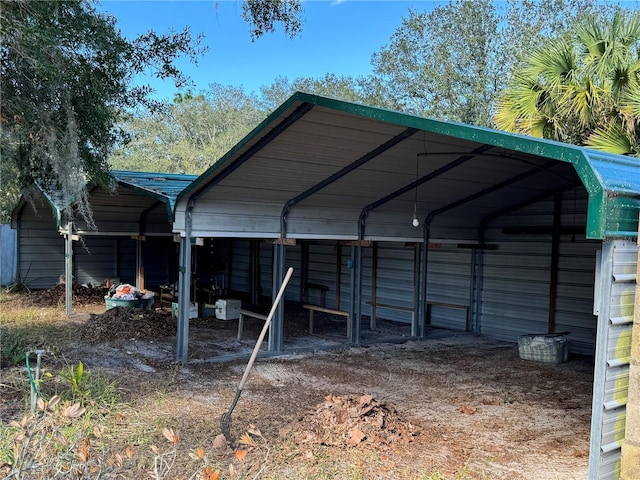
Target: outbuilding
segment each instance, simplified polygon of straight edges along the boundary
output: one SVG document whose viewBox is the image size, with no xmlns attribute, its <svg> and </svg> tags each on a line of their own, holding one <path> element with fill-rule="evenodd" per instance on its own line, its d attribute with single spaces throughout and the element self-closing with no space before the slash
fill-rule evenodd
<svg viewBox="0 0 640 480">
<path fill-rule="evenodd" d="M 49 194 L 43 189 L 30 201 L 23 197 L 12 213 L 12 226 L 17 232 L 18 279 L 30 289 L 47 289 L 56 285 L 63 277 L 72 279 L 75 284 L 103 285 L 106 278 L 118 279 L 122 282 L 134 284 L 139 288 L 154 288 L 177 279 L 177 245 L 173 240 L 172 225 L 174 204 L 178 193 L 195 179 L 196 175 L 190 175 L 144 172 L 112 171 L 115 189 L 88 185 L 89 201 L 94 225 L 88 225 L 80 213 L 72 212 L 73 222 L 67 222 L 66 210 L 71 206 L 60 202 L 55 194 Z M 71 313 L 71 282 L 66 282 L 69 287 L 67 293 L 67 314 Z"/>
<path fill-rule="evenodd" d="M 412 337 L 423 338 L 428 324 L 469 331 L 509 342 L 528 334 L 565 334 L 574 354 L 594 355 L 595 369 L 589 479 L 618 478 L 622 445 L 632 429 L 626 416 L 629 401 L 640 413 L 640 398 L 628 399 L 629 382 L 640 385 L 637 369 L 632 370 L 632 346 L 639 343 L 632 335 L 638 254 L 638 219 L 640 208 L 640 160 L 489 129 L 419 117 L 297 92 L 206 172 L 178 194 L 172 232 L 180 235 L 179 318 L 177 356 L 182 363 L 188 359 L 190 287 L 193 267 L 192 244 L 202 239 L 225 247 L 229 285 L 257 297 L 260 291 L 277 292 L 287 267 L 293 266 L 295 273 L 286 298 L 348 313 L 348 344 L 360 345 L 365 315 L 373 323 L 378 316 L 410 324 Z M 269 350 L 283 352 L 283 307 L 277 309 L 269 336 Z M 635 445 L 628 440 L 625 446 L 633 458 Z"/>
</svg>

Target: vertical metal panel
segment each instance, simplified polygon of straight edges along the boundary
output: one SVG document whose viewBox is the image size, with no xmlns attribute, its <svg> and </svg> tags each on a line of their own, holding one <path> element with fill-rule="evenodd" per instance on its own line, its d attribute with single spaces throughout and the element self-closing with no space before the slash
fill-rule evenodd
<svg viewBox="0 0 640 480">
<path fill-rule="evenodd" d="M 551 243 L 542 241 L 534 242 L 521 242 L 499 243 L 497 250 L 484 251 L 481 331 L 483 335 L 498 339 L 515 342 L 520 335 L 528 333 L 547 333 L 548 319 L 549 270 L 551 251 Z"/>
<path fill-rule="evenodd" d="M 343 310 L 348 310 L 351 295 L 350 284 L 349 252 L 347 247 L 341 246 L 337 241 L 320 241 L 309 244 L 308 282 L 323 285 L 328 287 L 326 294 L 326 303 L 329 308 L 337 308 Z M 363 266 L 362 283 L 362 293 L 363 297 L 362 313 L 367 316 L 370 312 L 370 307 L 365 303 L 371 299 L 372 248 L 363 248 L 361 261 Z M 321 300 L 321 295 L 319 291 L 310 288 L 309 293 L 309 303 L 320 304 Z M 340 301 L 338 306 L 338 297 Z"/>
<path fill-rule="evenodd" d="M 336 306 L 338 285 L 336 285 L 338 244 L 335 242 L 330 242 L 325 241 L 309 244 L 308 283 L 314 283 L 328 287 L 326 294 L 326 304 L 331 308 Z M 321 300 L 321 295 L 319 291 L 311 288 L 308 292 L 308 301 L 313 304 L 320 304 Z"/>
<path fill-rule="evenodd" d="M 115 262 L 116 266 L 116 276 L 124 283 L 134 284 L 136 276 L 136 241 L 127 237 L 116 237 L 116 258 Z"/>
<path fill-rule="evenodd" d="M 58 232 L 56 222 L 51 213 L 51 208 L 42 201 L 36 200 L 36 212 L 30 204 L 26 205 L 21 215 L 18 232 L 19 266 L 19 279 L 32 289 L 47 289 L 56 285 L 60 275 L 64 274 L 65 269 L 64 256 L 65 245 L 64 240 Z"/>
<path fill-rule="evenodd" d="M 569 337 L 571 351 L 582 354 L 593 355 L 595 351 L 595 343 L 597 319 L 593 314 L 594 294 L 594 284 L 596 261 L 596 252 L 601 246 L 601 241 L 586 240 L 583 235 L 577 236 L 573 242 L 570 236 L 565 235 L 561 238 L 556 305 L 556 332 L 570 332 Z"/>
<path fill-rule="evenodd" d="M 415 261 L 414 257 L 415 251 L 413 245 L 409 247 L 402 243 L 383 242 L 379 244 L 377 264 L 377 294 L 376 302 L 393 305 L 413 307 L 414 275 Z M 405 323 L 411 323 L 411 312 L 388 309 L 380 307 L 377 311 L 377 317 L 389 319 Z"/>
<path fill-rule="evenodd" d="M 171 237 L 147 237 L 142 246 L 143 260 L 145 280 L 145 288 L 154 290 L 158 289 L 160 285 L 171 283 L 170 272 L 174 270 L 178 260 L 178 252 L 176 248 L 176 244 Z"/>
<path fill-rule="evenodd" d="M 241 292 L 250 292 L 250 240 L 240 239 L 235 239 L 232 243 L 232 250 L 231 265 L 232 277 L 230 280 L 230 289 Z M 270 292 L 270 288 L 266 291 Z M 269 275 L 271 272 L 269 269 Z"/>
<path fill-rule="evenodd" d="M 16 270 L 17 260 L 16 256 L 17 250 L 17 232 L 12 229 L 10 225 L 1 225 L 0 232 L 0 286 L 8 285 L 16 281 Z"/>
<path fill-rule="evenodd" d="M 363 247 L 359 245 L 352 247 L 351 260 L 352 264 L 351 273 L 351 288 L 350 309 L 349 307 L 350 316 L 348 320 L 347 333 L 349 341 L 352 345 L 360 345 L 360 339 L 361 316 L 362 302 L 362 297 Z"/>
<path fill-rule="evenodd" d="M 603 241 L 600 286 L 600 299 L 596 347 L 589 469 L 589 479 L 608 480 L 618 479 L 620 472 L 621 444 L 625 435 L 626 405 L 628 389 L 630 353 L 635 293 L 638 248 L 635 242 L 623 240 Z"/>
<path fill-rule="evenodd" d="M 294 246 L 287 246 L 286 251 L 286 260 L 285 270 L 282 275 L 283 277 L 289 267 L 293 267 L 294 271 L 289 282 L 282 300 L 295 301 L 300 301 L 299 295 L 300 283 L 300 276 L 301 248 L 299 244 Z M 279 247 L 269 242 L 261 242 L 260 247 L 260 287 L 263 295 L 270 296 L 272 295 L 274 260 L 275 261 L 274 251 Z"/>
<path fill-rule="evenodd" d="M 113 278 L 118 277 L 116 266 L 117 250 L 117 237 L 82 237 L 80 241 L 74 243 L 74 282 L 81 284 L 102 284 L 105 278 Z M 128 283 L 134 279 L 125 278 L 121 278 L 122 281 Z"/>
<path fill-rule="evenodd" d="M 285 274 L 287 247 L 283 245 L 275 244 L 273 250 L 273 274 L 272 283 L 273 287 L 272 292 L 272 304 L 275 302 L 278 292 L 282 285 Z M 269 327 L 269 332 L 268 347 L 269 351 L 282 352 L 283 348 L 284 303 L 282 301 L 277 307 L 271 323 Z"/>
<path fill-rule="evenodd" d="M 459 249 L 454 245 L 443 244 L 440 248 L 431 248 L 428 255 L 427 297 L 428 301 L 470 306 L 470 293 L 472 249 Z M 467 314 L 463 310 L 437 306 L 432 306 L 431 311 L 431 325 L 456 330 L 467 330 Z"/>
<path fill-rule="evenodd" d="M 260 282 L 260 286 L 261 294 L 270 298 L 272 290 L 274 253 L 274 247 L 271 243 L 261 242 L 259 249 L 259 260 Z M 286 293 L 284 298 L 286 300 Z"/>
<path fill-rule="evenodd" d="M 301 280 L 300 276 L 301 272 L 302 250 L 301 245 L 299 244 L 293 246 L 288 246 L 286 250 L 286 268 L 283 269 L 283 278 L 289 267 L 293 267 L 294 271 L 287 287 L 283 300 L 285 299 L 291 301 L 299 301 L 301 300 L 299 295 Z"/>
</svg>

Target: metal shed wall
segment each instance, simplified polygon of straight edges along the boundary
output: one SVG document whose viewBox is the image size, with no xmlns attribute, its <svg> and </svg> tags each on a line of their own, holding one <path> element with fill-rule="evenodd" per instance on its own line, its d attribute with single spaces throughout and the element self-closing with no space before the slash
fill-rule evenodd
<svg viewBox="0 0 640 480">
<path fill-rule="evenodd" d="M 90 201 L 93 214 L 98 231 L 93 230 L 85 225 L 82 219 L 77 219 L 75 227 L 76 231 L 93 235 L 108 235 L 112 233 L 136 235 L 141 234 L 148 235 L 171 234 L 171 226 L 168 220 L 166 205 L 151 197 L 142 196 L 139 192 L 119 185 L 115 192 L 109 192 L 102 188 L 94 188 L 90 190 Z"/>
<path fill-rule="evenodd" d="M 34 199 L 35 211 L 30 204 L 25 203 L 23 207 L 20 222 L 18 226 L 18 275 L 21 281 L 31 289 L 46 289 L 51 288 L 57 284 L 60 276 L 65 273 L 64 250 L 64 238 L 58 233 L 56 221 L 51 212 L 51 207 L 42 199 Z"/>
<path fill-rule="evenodd" d="M 440 244 L 430 249 L 428 253 L 427 282 L 427 301 L 438 302 L 455 305 L 465 305 L 471 307 L 472 299 L 473 251 L 469 248 L 457 248 L 457 244 Z M 436 305 L 431 307 L 431 316 L 430 320 L 432 326 L 446 328 L 463 331 L 467 329 L 467 319 L 465 310 Z"/>
<path fill-rule="evenodd" d="M 548 332 L 550 308 L 555 308 L 555 332 L 570 332 L 569 339 L 572 352 L 593 355 L 595 347 L 596 319 L 593 314 L 593 287 L 596 263 L 596 252 L 600 247 L 601 241 L 585 239 L 587 200 L 585 189 L 565 191 L 561 196 L 558 228 L 561 232 L 558 238 L 558 256 L 556 266 L 555 292 L 552 292 L 552 232 L 554 221 L 554 199 L 549 199 L 534 203 L 493 220 L 486 232 L 487 242 L 495 244 L 497 249 L 484 252 L 481 332 L 485 335 L 508 341 L 516 341 L 519 335 L 531 333 L 542 334 Z M 555 306 L 551 303 L 555 294 Z"/>
<path fill-rule="evenodd" d="M 0 230 L 0 286 L 3 286 L 11 284 L 16 281 L 17 251 L 17 232 L 10 227 L 10 225 L 1 225 Z"/>
<path fill-rule="evenodd" d="M 631 355 L 631 346 L 638 254 L 637 242 L 624 240 L 609 240 L 603 242 L 600 281 L 598 287 L 600 301 L 599 305 L 597 343 L 599 347 L 596 352 L 590 452 L 589 478 L 606 480 L 618 478 L 620 473 L 621 446 L 625 436 L 626 408 L 629 383 L 629 367 Z"/>
</svg>

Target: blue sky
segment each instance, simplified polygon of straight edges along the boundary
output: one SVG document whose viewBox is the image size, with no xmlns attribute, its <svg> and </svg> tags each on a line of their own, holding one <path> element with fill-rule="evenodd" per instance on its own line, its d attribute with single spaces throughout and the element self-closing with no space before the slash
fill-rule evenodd
<svg viewBox="0 0 640 480">
<path fill-rule="evenodd" d="M 336 1 L 304 0 L 304 22 L 302 36 L 291 39 L 283 34 L 280 28 L 275 34 L 267 34 L 252 43 L 248 25 L 241 17 L 241 5 L 239 0 L 144 0 L 101 0 L 100 9 L 113 14 L 118 21 L 117 25 L 126 37 L 132 38 L 151 29 L 159 33 L 190 27 L 193 34 L 203 32 L 209 51 L 194 66 L 185 61 L 178 64 L 195 82 L 195 91 L 206 89 L 210 83 L 243 87 L 246 93 L 259 92 L 259 87 L 271 85 L 279 75 L 292 79 L 299 77 L 321 77 L 328 73 L 356 76 L 371 74 L 371 55 L 389 42 L 391 35 L 400 26 L 403 17 L 407 17 L 409 7 L 423 12 L 445 1 L 363 0 Z M 169 82 L 148 81 L 157 91 L 156 97 L 170 100 L 177 89 Z"/>
</svg>

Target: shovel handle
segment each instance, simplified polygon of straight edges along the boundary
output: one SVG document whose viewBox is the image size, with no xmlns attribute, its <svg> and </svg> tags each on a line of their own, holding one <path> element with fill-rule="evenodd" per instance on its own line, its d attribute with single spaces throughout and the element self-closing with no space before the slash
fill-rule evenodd
<svg viewBox="0 0 640 480">
<path fill-rule="evenodd" d="M 287 272 L 267 318 L 257 341 L 247 365 L 245 371 L 238 388 L 238 392 L 243 389 L 248 377 L 251 368 L 257 356 L 257 354 L 261 346 L 263 340 L 270 325 L 272 318 L 283 295 L 286 287 L 293 273 L 293 269 L 291 266 Z"/>
</svg>

